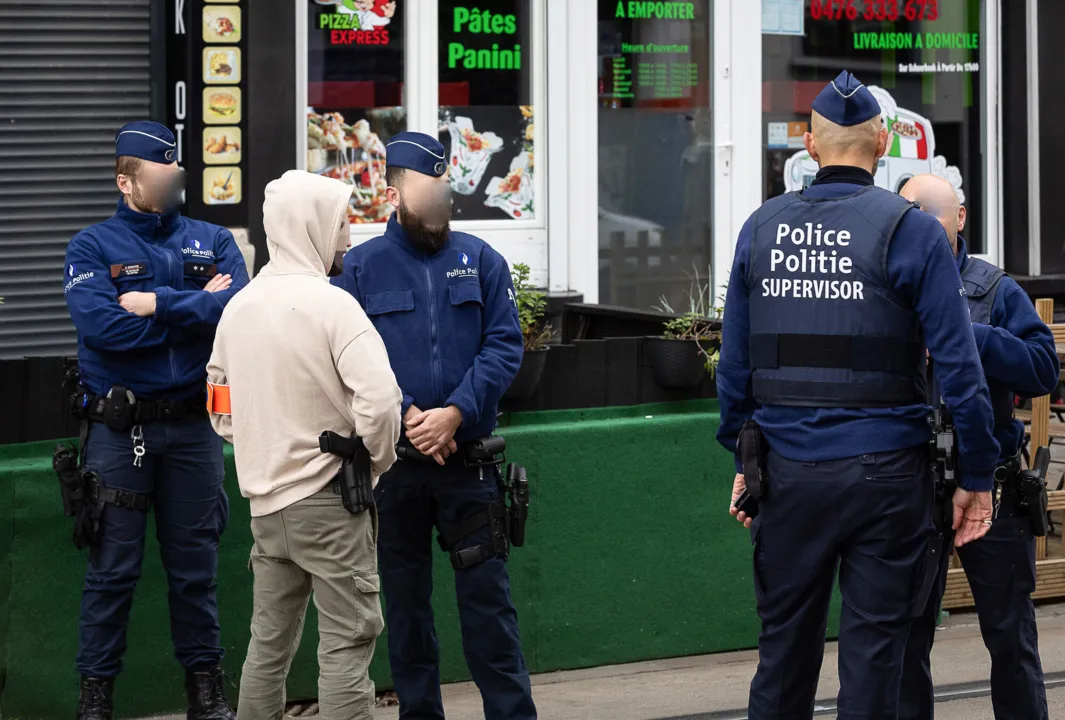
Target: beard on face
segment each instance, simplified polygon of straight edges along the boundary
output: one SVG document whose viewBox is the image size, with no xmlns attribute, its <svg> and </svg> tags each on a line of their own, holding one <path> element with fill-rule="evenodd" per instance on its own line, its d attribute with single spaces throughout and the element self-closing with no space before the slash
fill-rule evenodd
<svg viewBox="0 0 1065 720">
<path fill-rule="evenodd" d="M 401 196 L 399 208 L 399 222 L 412 244 L 419 249 L 428 254 L 434 254 L 440 250 L 446 242 L 450 230 L 449 226 L 450 214 L 450 198 L 446 208 L 440 207 L 431 208 L 428 217 L 423 217 L 411 210 Z"/>
<path fill-rule="evenodd" d="M 164 211 L 158 205 L 153 193 L 146 193 L 141 183 L 134 179 L 131 182 L 132 188 L 131 199 L 133 203 L 141 212 L 151 214 L 160 214 Z"/>
<path fill-rule="evenodd" d="M 166 214 L 177 210 L 181 206 L 186 177 L 183 169 L 178 168 L 175 172 L 152 185 L 146 185 L 140 182 L 135 178 L 131 178 L 132 191 L 130 199 L 137 208 L 144 213 L 157 214 Z"/>
</svg>

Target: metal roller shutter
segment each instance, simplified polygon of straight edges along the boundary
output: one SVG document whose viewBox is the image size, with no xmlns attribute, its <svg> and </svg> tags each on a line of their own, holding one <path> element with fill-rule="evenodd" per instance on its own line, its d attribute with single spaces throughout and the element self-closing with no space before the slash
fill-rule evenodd
<svg viewBox="0 0 1065 720">
<path fill-rule="evenodd" d="M 0 298 L 0 359 L 74 354 L 77 339 L 63 297 L 63 257 L 68 240 L 81 228 L 111 216 L 118 198 L 114 180 L 114 131 L 126 121 L 148 118 L 150 101 L 150 0 L 34 0 L 26 1 L 0 0 Z"/>
</svg>

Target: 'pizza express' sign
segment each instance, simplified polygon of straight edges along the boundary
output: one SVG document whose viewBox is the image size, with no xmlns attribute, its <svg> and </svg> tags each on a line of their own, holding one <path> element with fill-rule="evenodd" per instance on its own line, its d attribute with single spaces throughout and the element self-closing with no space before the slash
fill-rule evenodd
<svg viewBox="0 0 1065 720">
<path fill-rule="evenodd" d="M 333 5 L 336 11 L 323 13 L 317 17 L 318 28 L 328 31 L 330 45 L 388 45 L 390 40 L 388 27 L 395 15 L 398 0 L 344 0 L 340 3 L 333 0 L 314 0 L 319 5 Z"/>
</svg>

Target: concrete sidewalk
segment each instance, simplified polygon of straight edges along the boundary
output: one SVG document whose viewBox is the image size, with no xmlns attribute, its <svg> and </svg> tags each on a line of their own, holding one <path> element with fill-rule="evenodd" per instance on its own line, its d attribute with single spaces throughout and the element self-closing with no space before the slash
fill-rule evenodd
<svg viewBox="0 0 1065 720">
<path fill-rule="evenodd" d="M 724 720 L 743 719 L 748 690 L 758 660 L 754 650 L 698 657 L 681 658 L 538 675 L 534 677 L 534 695 L 541 720 L 660 720 L 665 718 L 691 720 Z M 979 694 L 989 678 L 990 664 L 979 633 L 975 614 L 967 613 L 949 617 L 937 636 L 933 659 L 936 689 L 953 691 L 955 699 L 937 703 L 936 720 L 993 720 L 989 696 L 965 697 L 969 694 Z M 1040 648 L 1048 683 L 1051 718 L 1065 718 L 1065 605 L 1052 605 L 1039 608 Z M 471 682 L 445 686 L 444 699 L 448 720 L 481 720 L 483 716 L 479 694 Z M 839 688 L 836 646 L 831 642 L 826 648 L 818 695 L 828 705 L 834 700 Z M 397 720 L 397 707 L 378 708 L 377 720 Z M 827 718 L 834 715 L 829 706 L 824 713 Z M 180 720 L 180 715 L 165 720 Z"/>
<path fill-rule="evenodd" d="M 540 675 L 534 678 L 534 695 L 541 720 L 653 720 L 662 718 L 697 717 L 744 708 L 757 661 L 756 652 L 750 651 Z M 987 683 L 991 665 L 978 630 L 975 613 L 949 617 L 937 636 L 933 660 L 936 687 L 978 682 Z M 1065 604 L 1040 608 L 1040 648 L 1046 674 L 1065 672 Z M 446 686 L 444 696 L 448 720 L 480 720 L 483 716 L 476 688 L 468 683 Z M 947 703 L 937 706 L 937 719 L 992 720 L 989 697 Z M 827 645 L 817 697 L 833 701 L 839 689 L 836 645 Z M 1053 690 L 1059 710 L 1049 717 L 1065 718 L 1065 686 Z M 376 716 L 381 720 L 394 720 L 399 716 L 395 708 L 380 708 Z"/>
</svg>

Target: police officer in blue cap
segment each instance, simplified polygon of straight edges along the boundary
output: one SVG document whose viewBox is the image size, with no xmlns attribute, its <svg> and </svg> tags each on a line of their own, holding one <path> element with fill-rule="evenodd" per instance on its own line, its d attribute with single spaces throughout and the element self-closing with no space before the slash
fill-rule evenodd
<svg viewBox="0 0 1065 720">
<path fill-rule="evenodd" d="M 1037 397 L 1051 393 L 1058 383 L 1060 369 L 1053 336 L 1022 289 L 1000 269 L 980 259 L 968 256 L 963 236 L 966 214 L 951 183 L 935 175 L 920 175 L 907 182 L 900 195 L 919 204 L 924 211 L 937 218 L 946 230 L 966 292 L 973 330 L 986 376 L 994 410 L 994 431 L 1001 448 L 995 480 L 993 527 L 984 538 L 958 549 L 973 595 L 984 641 L 991 657 L 991 698 L 996 720 L 1048 720 L 1048 712 L 1044 678 L 1039 652 L 1035 611 L 1031 597 L 1036 582 L 1035 531 L 1045 535 L 1045 528 L 1034 529 L 1020 472 L 1024 425 L 1013 417 L 1014 395 Z M 929 664 L 939 610 L 945 590 L 949 553 L 942 554 L 935 589 L 910 631 L 906 649 L 899 714 L 900 720 L 932 720 L 934 693 Z"/>
<path fill-rule="evenodd" d="M 206 363 L 211 353 L 215 328 L 227 302 L 248 280 L 245 263 L 231 233 L 223 228 L 179 215 L 184 172 L 175 163 L 176 139 L 169 129 L 155 122 L 134 122 L 121 127 L 116 136 L 116 183 L 122 195 L 113 218 L 80 231 L 70 242 L 66 254 L 66 302 L 78 333 L 80 381 L 77 407 L 83 422 L 81 459 L 98 497 L 81 608 L 77 667 L 82 677 L 77 718 L 96 720 L 111 718 L 114 680 L 122 668 L 128 618 L 142 564 L 148 511 L 154 508 L 163 564 L 168 576 L 172 636 L 177 660 L 185 667 L 190 720 L 233 718 L 224 694 L 215 579 L 219 538 L 228 520 L 221 441 L 212 429 L 206 411 Z"/>
<path fill-rule="evenodd" d="M 384 234 L 348 251 L 338 284 L 354 294 L 381 335 L 403 395 L 404 431 L 397 464 L 379 482 L 376 493 L 380 519 L 379 563 L 383 586 L 391 668 L 402 719 L 443 720 L 438 650 L 430 600 L 432 588 L 431 534 L 434 525 L 454 568 L 465 657 L 483 699 L 486 720 L 527 720 L 536 716 L 505 564 L 505 528 L 496 527 L 498 517 L 488 509 L 499 501 L 498 467 L 467 467 L 473 442 L 491 435 L 496 426 L 497 404 L 521 365 L 523 342 L 509 268 L 503 257 L 479 238 L 449 229 L 451 194 L 443 145 L 423 133 L 402 132 L 387 143 L 387 200 L 398 209 L 389 219 Z"/>
<path fill-rule="evenodd" d="M 748 714 L 752 720 L 811 718 L 822 659 L 828 609 L 837 568 L 843 603 L 840 621 L 838 718 L 896 718 L 905 639 L 912 619 L 926 604 L 940 546 L 931 524 L 933 485 L 927 445 L 932 435 L 925 395 L 925 348 L 933 358 L 937 381 L 957 426 L 962 460 L 953 521 L 958 546 L 983 536 L 991 524 L 991 490 L 998 452 L 988 391 L 969 321 L 964 290 L 942 225 L 904 199 L 874 185 L 873 174 L 888 142 L 878 102 L 856 78 L 844 71 L 813 102 L 812 129 L 804 143 L 821 168 L 809 189 L 768 200 L 741 228 L 727 294 L 717 387 L 721 406 L 720 443 L 738 455 L 731 513 L 753 532 L 755 596 L 761 624 L 758 668 L 751 687 Z"/>
</svg>

